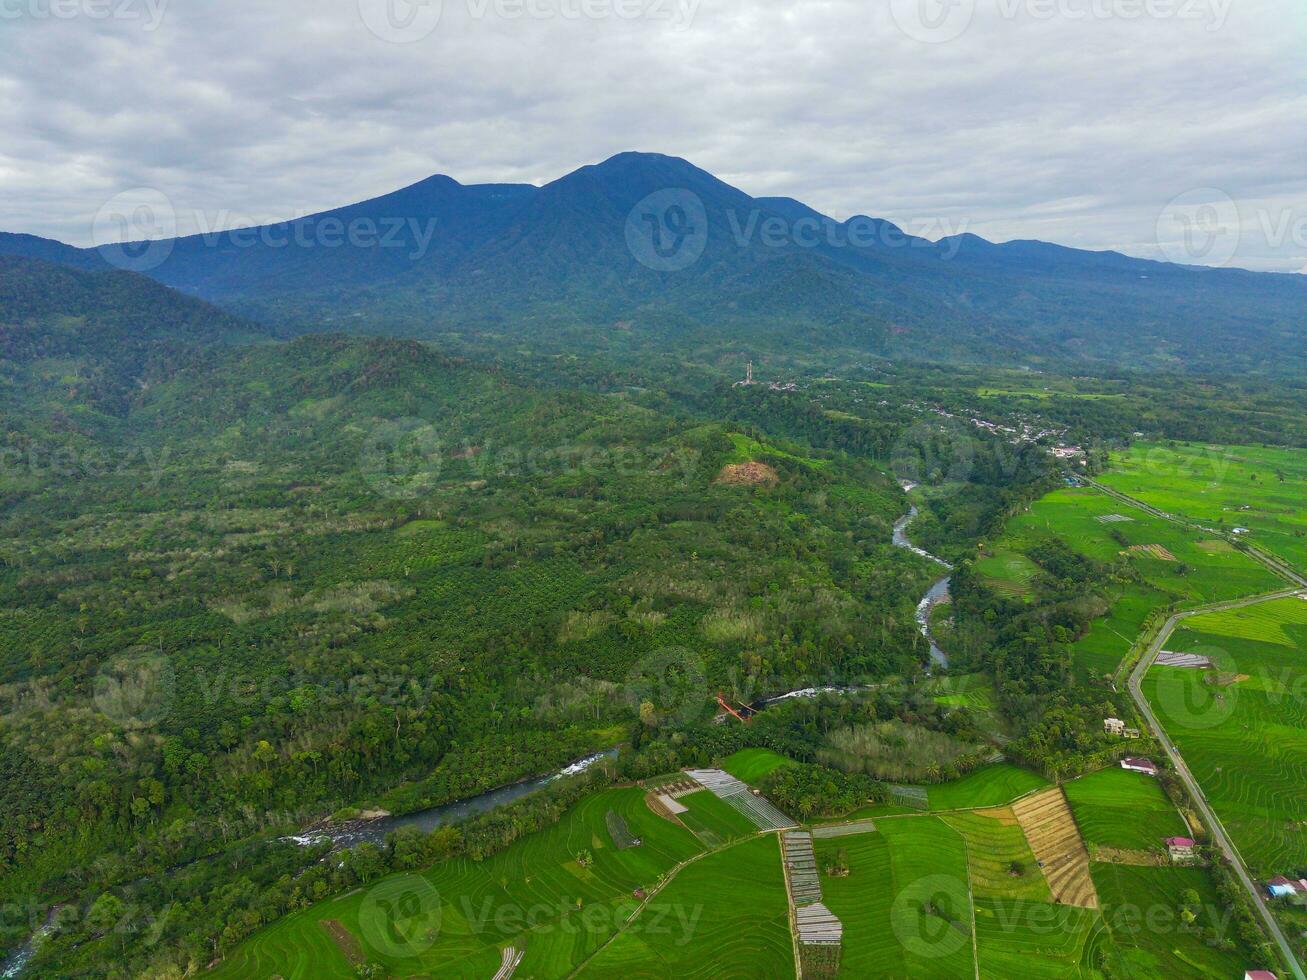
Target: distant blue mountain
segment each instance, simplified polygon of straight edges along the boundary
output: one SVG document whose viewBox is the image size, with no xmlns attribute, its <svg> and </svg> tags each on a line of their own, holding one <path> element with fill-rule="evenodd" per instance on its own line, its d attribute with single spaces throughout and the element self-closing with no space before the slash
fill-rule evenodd
<svg viewBox="0 0 1307 980">
<path fill-rule="evenodd" d="M 466 185 L 439 175 L 381 197 L 289 222 L 156 244 L 165 261 L 143 271 L 160 282 L 271 324 L 299 331 L 342 329 L 430 336 L 453 331 L 513 333 L 540 338 L 624 322 L 642 328 L 653 342 L 691 332 L 737 337 L 783 337 L 786 343 L 854 347 L 885 354 L 968 360 L 1061 360 L 1136 366 L 1301 369 L 1307 360 L 1307 277 L 1181 266 L 1030 241 L 996 244 L 969 234 L 932 242 L 905 234 L 890 222 L 863 216 L 839 222 L 791 198 L 751 197 L 680 158 L 648 153 L 623 153 L 543 185 Z M 33 236 L 0 234 L 0 253 L 36 257 L 85 269 L 102 268 L 133 253 L 77 249 Z"/>
</svg>

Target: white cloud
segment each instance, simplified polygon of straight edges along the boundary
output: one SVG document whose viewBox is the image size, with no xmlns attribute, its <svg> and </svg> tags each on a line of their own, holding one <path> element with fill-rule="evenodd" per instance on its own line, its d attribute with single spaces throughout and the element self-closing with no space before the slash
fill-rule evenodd
<svg viewBox="0 0 1307 980">
<path fill-rule="evenodd" d="M 627 148 L 680 154 L 751 193 L 792 195 L 839 217 L 868 212 L 910 227 L 962 227 L 994 239 L 1035 238 L 1160 258 L 1155 228 L 1169 201 L 1194 188 L 1218 188 L 1238 203 L 1243 228 L 1234 264 L 1295 271 L 1301 266 L 1307 201 L 1307 92 L 1300 50 L 1307 33 L 1307 9 L 1297 0 L 976 0 L 961 35 L 940 44 L 916 39 L 896 22 L 916 7 L 891 0 L 478 0 L 444 0 L 433 28 L 429 8 L 404 9 L 409 0 L 223 0 L 222 4 L 113 0 L 137 17 L 100 19 L 96 0 L 77 0 L 80 16 L 46 19 L 49 0 L 0 0 L 0 131 L 0 228 L 88 243 L 93 216 L 104 201 L 127 188 L 157 187 L 186 215 L 195 212 L 229 221 L 277 219 L 375 196 L 439 171 L 465 181 L 544 181 Z M 387 43 L 366 25 L 358 3 L 368 5 L 369 22 L 390 3 L 429 33 L 412 43 Z"/>
</svg>

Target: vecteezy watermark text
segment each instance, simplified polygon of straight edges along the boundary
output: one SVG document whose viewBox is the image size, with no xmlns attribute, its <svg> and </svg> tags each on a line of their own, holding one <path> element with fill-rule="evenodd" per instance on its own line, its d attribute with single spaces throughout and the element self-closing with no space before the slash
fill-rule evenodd
<svg viewBox="0 0 1307 980">
<path fill-rule="evenodd" d="M 541 21 L 641 21 L 666 24 L 679 31 L 687 28 L 696 16 L 701 0 L 461 0 L 468 20 Z M 373 35 L 382 41 L 398 44 L 412 44 L 428 38 L 436 31 L 445 13 L 446 0 L 357 0 L 361 21 Z"/>
<path fill-rule="evenodd" d="M 0 20 L 54 20 L 69 21 L 79 19 L 98 21 L 124 21 L 143 22 L 143 30 L 155 31 L 163 21 L 170 0 L 0 0 Z"/>
<path fill-rule="evenodd" d="M 1133 22 L 1147 20 L 1201 23 L 1210 31 L 1222 29 L 1235 0 L 890 0 L 890 16 L 897 29 L 913 40 L 931 44 L 947 43 L 964 35 L 977 19 L 985 20 L 1050 22 L 1060 20 L 1075 24 L 1079 23 L 1113 21 Z"/>
<path fill-rule="evenodd" d="M 142 187 L 118 193 L 99 209 L 92 223 L 92 239 L 106 262 L 129 271 L 147 272 L 163 264 L 170 257 L 182 232 L 196 236 L 203 247 L 230 249 L 338 249 L 395 251 L 411 262 L 426 257 L 437 235 L 438 218 L 406 215 L 363 215 L 345 219 L 335 215 L 309 215 L 269 224 L 255 224 L 225 210 L 210 212 L 195 209 L 181 214 L 166 194 L 156 188 Z"/>
</svg>

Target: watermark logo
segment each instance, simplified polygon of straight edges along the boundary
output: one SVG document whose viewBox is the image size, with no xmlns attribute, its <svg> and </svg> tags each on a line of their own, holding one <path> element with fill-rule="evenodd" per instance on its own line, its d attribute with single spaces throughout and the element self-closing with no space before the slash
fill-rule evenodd
<svg viewBox="0 0 1307 980">
<path fill-rule="evenodd" d="M 97 212 L 92 222 L 92 240 L 104 260 L 116 268 L 141 273 L 153 270 L 165 262 L 172 253 L 177 232 L 177 214 L 168 196 L 158 189 L 142 187 L 122 192 L 109 199 Z"/>
<path fill-rule="evenodd" d="M 970 27 L 977 6 L 975 0 L 891 0 L 890 7 L 891 16 L 898 28 L 911 39 L 924 43 L 933 44 L 945 43 L 957 39 Z"/>
<path fill-rule="evenodd" d="M 911 883 L 898 894 L 891 909 L 890 917 L 895 936 L 906 951 L 919 957 L 932 959 L 952 955 L 970 943 L 970 898 L 965 883 L 953 876 L 940 874 L 922 877 Z"/>
<path fill-rule="evenodd" d="M 429 492 L 437 483 L 442 467 L 443 456 L 439 434 L 432 424 L 420 418 L 407 417 L 381 423 L 371 431 L 361 447 L 359 464 L 364 480 L 375 493 L 387 499 L 413 499 Z"/>
<path fill-rule="evenodd" d="M 1158 217 L 1156 228 L 1157 243 L 1166 260 L 1177 264 L 1223 266 L 1231 261 L 1240 243 L 1241 231 L 1239 210 L 1233 199 L 1223 191 L 1213 188 L 1197 188 L 1178 195 L 1169 202 Z"/>
<path fill-rule="evenodd" d="M 625 235 L 628 248 L 633 257 L 644 266 L 658 272 L 676 272 L 684 270 L 698 261 L 706 249 L 708 238 L 708 218 L 701 198 L 695 192 L 682 188 L 667 188 L 648 195 L 631 210 L 625 223 Z"/>
<path fill-rule="evenodd" d="M 100 713 L 123 728 L 148 728 L 163 720 L 169 712 L 175 691 L 175 678 L 170 660 L 165 656 L 146 650 L 132 650 L 113 658 L 101 666 L 93 682 L 92 691 L 93 703 Z"/>
<path fill-rule="evenodd" d="M 1241 677 L 1233 660 L 1226 651 L 1210 647 L 1199 647 L 1186 653 L 1207 659 L 1211 667 L 1180 666 L 1167 668 L 1165 664 L 1157 676 L 1157 703 L 1166 716 L 1166 727 L 1174 732 L 1181 730 L 1197 731 L 1214 728 L 1224 723 L 1233 715 L 1237 707 Z"/>
<path fill-rule="evenodd" d="M 368 30 L 381 41 L 397 44 L 412 44 L 426 39 L 438 28 L 443 12 L 443 0 L 358 0 L 358 8 L 360 16 Z"/>
<path fill-rule="evenodd" d="M 976 453 L 975 439 L 963 424 L 955 420 L 942 418 L 938 421 L 924 420 L 916 423 L 904 430 L 891 450 L 891 473 L 902 483 L 944 487 L 959 485 L 967 480 L 974 469 Z"/>
<path fill-rule="evenodd" d="M 384 880 L 369 890 L 361 903 L 358 918 L 365 942 L 377 952 L 388 957 L 407 958 L 419 956 L 435 944 L 439 937 L 442 917 L 441 899 L 438 890 L 422 875 L 410 874 Z"/>
<path fill-rule="evenodd" d="M 627 695 L 647 724 L 656 724 L 664 720 L 687 723 L 703 720 L 711 711 L 707 670 L 703 657 L 684 647 L 662 647 L 641 658 L 628 674 L 626 680 Z"/>
</svg>

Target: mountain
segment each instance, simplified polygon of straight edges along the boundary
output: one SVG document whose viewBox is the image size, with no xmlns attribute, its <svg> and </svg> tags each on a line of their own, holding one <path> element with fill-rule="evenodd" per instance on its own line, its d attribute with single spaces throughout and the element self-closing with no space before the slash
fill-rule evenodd
<svg viewBox="0 0 1307 980">
<path fill-rule="evenodd" d="M 142 275 L 123 271 L 89 272 L 41 259 L 0 256 L 0 365 L 7 383 L 0 388 L 0 406 L 13 415 L 42 421 L 53 415 L 66 419 L 82 418 L 88 425 L 125 414 L 132 395 L 201 351 L 267 339 L 267 329 L 236 317 L 204 301 L 176 291 Z"/>
<path fill-rule="evenodd" d="M 286 223 L 155 243 L 147 257 L 163 259 L 144 271 L 161 282 L 264 321 L 304 332 L 341 329 L 429 337 L 447 333 L 509 335 L 542 346 L 584 331 L 598 337 L 620 324 L 645 342 L 664 345 L 708 337 L 762 349 L 774 343 L 933 359 L 1036 364 L 1070 362 L 1108 366 L 1298 370 L 1307 367 L 1307 277 L 1180 266 L 1026 240 L 996 245 L 970 233 L 933 242 L 906 234 L 888 221 L 862 216 L 839 222 L 791 198 L 752 197 L 679 158 L 647 153 L 624 153 L 542 185 L 466 185 L 439 175 L 382 197 Z M 79 250 L 30 236 L 0 236 L 0 253 L 34 255 L 84 266 L 135 262 L 140 249 Z"/>
</svg>

